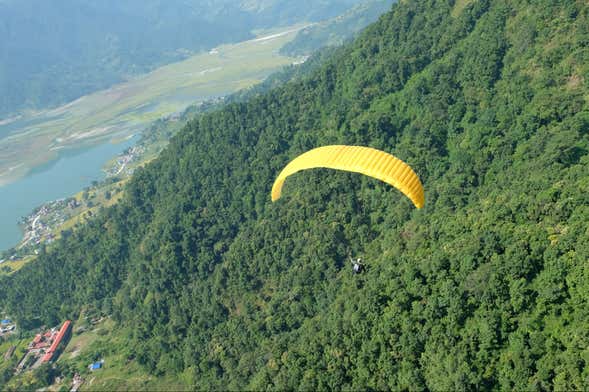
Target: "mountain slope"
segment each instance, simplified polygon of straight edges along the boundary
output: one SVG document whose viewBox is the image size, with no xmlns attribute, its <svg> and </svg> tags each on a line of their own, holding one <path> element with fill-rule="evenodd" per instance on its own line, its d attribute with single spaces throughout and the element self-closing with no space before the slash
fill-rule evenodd
<svg viewBox="0 0 589 392">
<path fill-rule="evenodd" d="M 297 34 L 296 38 L 281 48 L 281 53 L 292 55 L 307 55 L 323 47 L 341 45 L 345 42 L 350 40 L 364 28 L 375 21 L 380 15 L 389 10 L 394 1 L 390 0 L 367 0 L 357 5 L 349 10 L 345 13 L 336 17 L 307 27 Z"/>
<path fill-rule="evenodd" d="M 92 302 L 130 331 L 126 348 L 117 348 L 155 374 L 180 373 L 201 389 L 422 389 L 447 390 L 496 389 L 586 389 L 589 327 L 588 294 L 589 136 L 588 90 L 584 76 L 588 74 L 589 9 L 581 2 L 558 5 L 548 2 L 479 1 L 452 3 L 437 1 L 410 1 L 399 4 L 309 76 L 243 102 L 192 120 L 155 162 L 134 176 L 121 203 L 64 239 L 58 247 L 0 283 L 0 301 L 25 326 L 40 322 L 52 324 Z M 389 151 L 410 164 L 420 176 L 426 190 L 426 208 L 418 210 L 392 187 L 362 176 L 325 170 L 308 171 L 287 179 L 280 202 L 269 203 L 271 181 L 288 160 L 315 146 L 340 143 L 366 145 Z M 366 259 L 369 271 L 356 277 L 349 269 L 348 254 Z"/>
</svg>

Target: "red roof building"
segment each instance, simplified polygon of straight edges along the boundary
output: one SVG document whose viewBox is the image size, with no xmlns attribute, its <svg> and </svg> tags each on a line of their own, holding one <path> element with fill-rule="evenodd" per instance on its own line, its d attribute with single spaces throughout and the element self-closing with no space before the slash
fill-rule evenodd
<svg viewBox="0 0 589 392">
<path fill-rule="evenodd" d="M 64 337 L 69 331 L 71 324 L 71 320 L 66 320 L 59 331 L 55 339 L 46 353 L 43 357 L 42 360 L 43 363 L 48 362 L 52 360 L 57 349 Z"/>
<path fill-rule="evenodd" d="M 47 343 L 49 342 L 41 342 L 34 345 L 33 345 L 32 349 L 36 349 L 36 350 L 40 349 L 45 348 L 50 345 Z"/>
</svg>

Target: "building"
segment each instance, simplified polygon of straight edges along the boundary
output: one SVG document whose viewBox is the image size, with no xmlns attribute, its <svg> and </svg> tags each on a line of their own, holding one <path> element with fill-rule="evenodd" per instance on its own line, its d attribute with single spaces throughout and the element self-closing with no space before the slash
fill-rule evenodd
<svg viewBox="0 0 589 392">
<path fill-rule="evenodd" d="M 57 335 L 53 341 L 50 347 L 42 358 L 40 362 L 45 363 L 55 359 L 57 352 L 58 354 L 58 349 L 61 342 L 67 339 L 71 330 L 71 320 L 66 320 L 59 331 Z"/>
</svg>

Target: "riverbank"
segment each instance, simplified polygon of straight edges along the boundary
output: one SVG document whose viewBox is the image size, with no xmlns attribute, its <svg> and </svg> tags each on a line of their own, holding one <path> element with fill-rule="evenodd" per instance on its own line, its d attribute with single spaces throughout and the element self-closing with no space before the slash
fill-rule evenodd
<svg viewBox="0 0 589 392">
<path fill-rule="evenodd" d="M 13 273 L 29 262 L 33 261 L 45 249 L 50 248 L 55 241 L 74 230 L 78 224 L 82 224 L 97 214 L 101 208 L 105 208 L 114 205 L 123 196 L 124 186 L 137 168 L 149 163 L 164 149 L 170 139 L 187 121 L 187 114 L 170 116 L 155 123 L 144 131 L 140 137 L 123 140 L 121 152 L 102 166 L 102 179 L 93 181 L 87 186 L 78 188 L 75 193 L 42 204 L 35 208 L 20 220 L 19 225 L 23 235 L 21 241 L 15 246 L 5 251 L 0 253 L 0 275 Z M 196 105 L 192 113 L 202 106 Z M 215 100 L 210 103 L 214 104 L 220 100 Z"/>
</svg>

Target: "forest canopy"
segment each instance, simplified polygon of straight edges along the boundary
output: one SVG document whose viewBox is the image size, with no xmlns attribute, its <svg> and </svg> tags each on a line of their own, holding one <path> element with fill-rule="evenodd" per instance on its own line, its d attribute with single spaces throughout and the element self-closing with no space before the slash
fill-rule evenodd
<svg viewBox="0 0 589 392">
<path fill-rule="evenodd" d="M 401 1 L 351 43 L 339 49 L 307 75 L 266 92 L 192 119 L 157 160 L 135 174 L 122 200 L 15 274 L 0 281 L 0 303 L 26 328 L 42 323 L 52 326 L 90 303 L 111 315 L 126 333 L 125 354 L 155 375 L 180 374 L 198 389 L 285 389 L 580 390 L 589 387 L 589 176 L 589 92 L 585 78 L 589 73 L 589 7 L 582 1 L 430 1 Z M 269 196 L 273 180 L 289 160 L 314 147 L 331 144 L 363 145 L 390 152 L 412 166 L 428 191 L 424 209 L 414 209 L 408 199 L 385 183 L 340 171 L 326 176 L 323 169 L 302 172 L 288 179 L 289 197 L 272 204 Z M 366 260 L 366 273 L 352 275 L 348 260 L 349 255 Z"/>
</svg>

